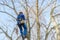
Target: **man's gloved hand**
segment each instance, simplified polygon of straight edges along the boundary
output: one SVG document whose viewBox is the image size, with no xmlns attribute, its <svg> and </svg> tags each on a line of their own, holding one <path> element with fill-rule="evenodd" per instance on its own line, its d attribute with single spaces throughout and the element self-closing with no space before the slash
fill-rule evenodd
<svg viewBox="0 0 60 40">
<path fill-rule="evenodd" d="M 21 23 L 25 23 L 24 19 L 23 21 L 22 19 Z"/>
</svg>

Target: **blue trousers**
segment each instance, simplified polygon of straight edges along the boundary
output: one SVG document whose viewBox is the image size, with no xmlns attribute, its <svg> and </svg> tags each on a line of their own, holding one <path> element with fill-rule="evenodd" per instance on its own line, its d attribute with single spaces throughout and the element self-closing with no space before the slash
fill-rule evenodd
<svg viewBox="0 0 60 40">
<path fill-rule="evenodd" d="M 25 23 L 23 24 L 18 24 L 18 25 L 20 29 L 21 36 L 24 36 L 22 35 L 26 36 L 27 34 L 27 27 Z"/>
</svg>

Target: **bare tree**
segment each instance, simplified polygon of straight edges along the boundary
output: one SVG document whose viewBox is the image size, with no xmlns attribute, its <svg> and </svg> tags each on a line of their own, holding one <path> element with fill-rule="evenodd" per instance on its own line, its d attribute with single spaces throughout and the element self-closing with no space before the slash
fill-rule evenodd
<svg viewBox="0 0 60 40">
<path fill-rule="evenodd" d="M 16 22 L 16 17 L 18 15 L 18 10 L 20 10 L 21 11 L 22 8 L 25 15 L 26 15 L 27 22 L 26 23 L 27 23 L 28 30 L 30 30 L 28 31 L 28 35 L 27 36 L 28 36 L 28 40 L 31 40 L 31 36 L 33 36 L 34 38 L 32 38 L 33 40 L 48 40 L 49 37 L 51 37 L 51 36 L 49 36 L 49 35 L 53 34 L 52 36 L 53 38 L 50 39 L 52 40 L 54 38 L 54 40 L 56 40 L 56 39 L 59 40 L 60 36 L 59 36 L 60 34 L 58 34 L 59 33 L 59 31 L 58 29 L 60 24 L 59 24 L 59 21 L 57 22 L 58 19 L 57 20 L 58 16 L 60 16 L 60 13 L 57 12 L 54 12 L 56 10 L 56 8 L 60 7 L 60 5 L 58 5 L 56 4 L 57 0 L 54 0 L 52 1 L 52 0 L 50 0 L 47 2 L 47 4 L 45 4 L 45 6 L 43 6 L 45 1 L 46 2 L 46 0 L 32 0 L 32 4 L 31 4 L 31 0 L 0 0 L 1 2 L 0 2 L 0 6 L 1 8 L 0 8 L 1 10 L 0 10 L 0 13 L 4 13 L 7 14 L 7 17 L 9 15 L 10 18 L 11 18 L 11 20 L 13 20 L 13 22 L 11 23 Z M 10 30 L 9 28 L 7 31 L 6 29 L 4 29 L 4 27 L 8 27 L 7 25 L 5 25 L 2 23 L 4 26 L 1 27 L 0 25 L 0 28 L 2 32 L 0 32 L 2 34 L 3 33 L 5 34 L 8 40 L 14 40 L 13 35 L 16 35 L 16 33 L 15 33 L 15 29 L 14 29 L 16 27 L 18 26 L 16 24 L 14 24 L 14 27 L 12 31 L 11 36 L 9 36 L 9 34 L 8 34 L 8 30 Z M 50 17 L 49 23 L 47 20 L 49 18 L 45 19 L 46 16 L 43 15 L 45 14 L 45 11 L 49 11 L 45 9 L 49 9 L 50 8 L 50 10 L 49 13 L 46 15 Z M 20 35 L 18 35 L 16 36 L 16 40 L 19 40 L 20 37 Z M 34 29 L 34 27 L 37 28 L 37 31 Z M 34 33 L 36 31 L 35 35 L 32 34 L 30 33 Z M 36 38 L 35 36 L 37 32 L 37 39 Z M 56 35 L 56 37 L 53 37 L 54 35 Z M 34 19 L 32 21 L 29 20 Z M 11 22 L 11 21 L 7 21 L 7 22 Z M 48 22 L 48 24 L 45 23 Z M 32 29 L 34 32 L 32 32 Z M 11 12 L 9 12 L 10 10 Z M 48 14 L 50 14 L 50 16 Z M 33 17 L 32 15 L 34 15 Z M 44 31 L 43 33 L 42 31 Z M 52 34 L 51 32 L 53 32 Z M 41 4 L 40 1 L 41 1 Z M 11 26 L 8 26 L 11 27 Z M 19 4 L 17 5 L 17 4 Z M 55 14 L 55 13 L 57 13 Z M 54 25 L 52 26 L 52 25 Z M 43 30 L 43 29 L 45 29 Z M 54 31 L 56 31 L 54 32 Z M 33 2 L 34 2 L 34 3 Z M 19 6 L 18 6 L 19 5 Z M 17 6 L 18 6 L 18 7 Z M 3 9 L 4 9 L 4 10 Z M 6 10 L 7 10 L 7 11 Z M 14 14 L 14 15 L 13 15 Z M 31 15 L 31 16 L 30 15 Z M 14 21 L 15 20 L 15 21 Z M 12 25 L 12 24 L 11 24 Z M 36 27 L 35 26 L 36 26 Z M 3 27 L 3 28 L 2 28 Z M 42 30 L 41 30 L 42 29 Z M 5 31 L 6 30 L 6 31 Z M 55 34 L 54 34 L 55 33 Z M 45 35 L 44 34 L 45 34 Z M 57 35 L 56 34 L 57 34 Z M 43 38 L 44 37 L 44 38 Z"/>
</svg>

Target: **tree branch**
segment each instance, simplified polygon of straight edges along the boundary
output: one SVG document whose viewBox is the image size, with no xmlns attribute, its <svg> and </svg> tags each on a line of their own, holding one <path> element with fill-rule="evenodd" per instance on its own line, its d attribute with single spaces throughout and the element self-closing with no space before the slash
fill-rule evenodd
<svg viewBox="0 0 60 40">
<path fill-rule="evenodd" d="M 7 38 L 11 39 L 11 38 L 0 26 L 0 28 L 6 36 Z"/>
<path fill-rule="evenodd" d="M 54 17 L 60 16 L 60 13 L 53 16 Z"/>
<path fill-rule="evenodd" d="M 17 40 L 22 36 L 18 36 L 16 40 Z"/>
<path fill-rule="evenodd" d="M 49 6 L 55 2 L 57 1 L 53 1 L 52 3 L 48 3 L 48 5 L 38 13 L 41 13 L 38 15 L 41 15 L 43 11 L 47 9 Z"/>
<path fill-rule="evenodd" d="M 36 19 L 30 28 L 30 31 L 34 26 L 36 21 Z"/>
<path fill-rule="evenodd" d="M 12 37 L 15 30 L 14 28 L 11 35 L 11 37 Z"/>
<path fill-rule="evenodd" d="M 3 11 L 0 11 L 0 12 L 5 13 L 10 16 L 14 18 L 15 20 L 16 18 L 15 17 L 7 12 Z"/>
<path fill-rule="evenodd" d="M 27 6 L 36 16 L 36 13 L 33 8 L 28 5 Z M 22 7 L 26 9 L 26 7 L 22 4 L 24 3 L 19 2 L 22 6 Z M 26 4 L 25 2 L 24 4 Z"/>
<path fill-rule="evenodd" d="M 4 5 L 12 9 L 14 9 L 12 7 L 7 4 L 0 3 L 0 5 Z"/>
<path fill-rule="evenodd" d="M 16 14 L 17 16 L 18 14 L 15 7 L 14 2 L 15 1 L 11 0 L 13 7 L 14 11 Z"/>
</svg>

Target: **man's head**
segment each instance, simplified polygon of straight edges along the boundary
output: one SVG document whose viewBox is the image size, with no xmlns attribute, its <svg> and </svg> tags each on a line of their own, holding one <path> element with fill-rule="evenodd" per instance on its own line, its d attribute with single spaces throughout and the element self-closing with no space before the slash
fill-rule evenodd
<svg viewBox="0 0 60 40">
<path fill-rule="evenodd" d="M 19 12 L 19 14 L 23 14 L 23 12 Z"/>
</svg>

